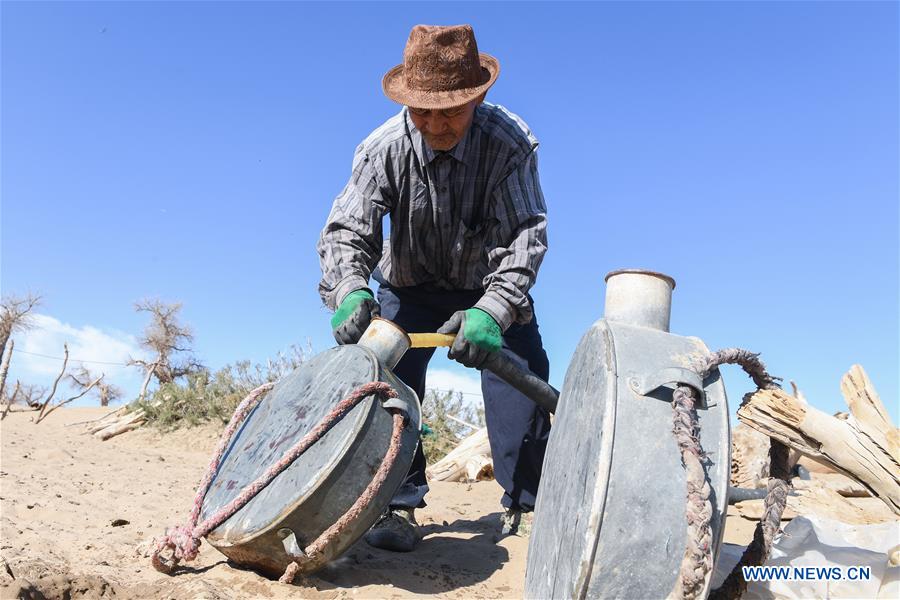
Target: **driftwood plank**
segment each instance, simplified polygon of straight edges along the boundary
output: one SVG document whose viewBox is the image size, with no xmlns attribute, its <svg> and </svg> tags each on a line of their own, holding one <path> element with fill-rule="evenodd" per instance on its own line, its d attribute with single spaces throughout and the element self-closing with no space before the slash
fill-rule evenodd
<svg viewBox="0 0 900 600">
<path fill-rule="evenodd" d="M 842 472 L 858 481 L 875 496 L 884 501 L 895 514 L 900 514 L 900 464 L 896 449 L 897 431 L 891 424 L 882 404 L 861 367 L 855 365 L 842 381 L 842 388 L 851 410 L 851 419 L 838 419 L 801 402 L 796 398 L 779 389 L 758 391 L 738 411 L 738 417 L 742 422 L 812 458 L 826 461 Z"/>
<path fill-rule="evenodd" d="M 128 406 L 123 406 L 98 419 L 90 421 L 88 421 L 87 432 L 92 434 L 104 429 L 117 422 L 122 418 L 127 416 L 129 408 Z"/>
<path fill-rule="evenodd" d="M 132 413 L 128 413 L 123 417 L 100 429 L 93 432 L 93 435 L 101 440 L 105 440 L 118 434 L 126 432 L 141 426 L 145 420 L 145 415 L 143 411 L 139 409 Z"/>
<path fill-rule="evenodd" d="M 476 481 L 488 480 L 493 478 L 493 463 L 490 455 L 478 454 L 466 460 L 465 468 L 466 480 L 471 482 Z"/>
<path fill-rule="evenodd" d="M 457 481 L 467 479 L 467 465 L 472 460 L 474 470 L 476 463 L 481 463 L 475 472 L 477 477 L 478 472 L 483 468 L 484 464 L 479 457 L 484 457 L 487 461 L 491 461 L 491 452 L 486 428 L 481 428 L 466 438 L 455 448 L 442 459 L 426 469 L 426 473 L 430 479 L 437 481 Z"/>
<path fill-rule="evenodd" d="M 851 524 L 870 524 L 896 520 L 896 516 L 883 502 L 874 498 L 847 498 L 827 488 L 811 486 L 806 489 L 797 489 L 796 494 L 788 496 L 786 509 L 781 520 L 789 520 L 799 515 L 807 516 L 811 515 L 840 521 Z M 736 504 L 735 508 L 744 519 L 757 520 L 762 516 L 764 508 L 764 500 L 747 500 Z"/>
<path fill-rule="evenodd" d="M 841 390 L 859 429 L 873 440 L 873 442 L 888 450 L 889 455 L 897 459 L 900 454 L 898 450 L 898 430 L 892 424 L 889 416 L 872 383 L 860 365 L 853 365 L 841 382 Z"/>
<path fill-rule="evenodd" d="M 797 478 L 792 480 L 792 484 L 795 489 L 804 489 L 825 488 L 835 492 L 845 497 L 871 497 L 871 493 L 859 482 L 852 478 L 840 473 L 812 473 L 810 480 L 805 480 Z"/>
</svg>

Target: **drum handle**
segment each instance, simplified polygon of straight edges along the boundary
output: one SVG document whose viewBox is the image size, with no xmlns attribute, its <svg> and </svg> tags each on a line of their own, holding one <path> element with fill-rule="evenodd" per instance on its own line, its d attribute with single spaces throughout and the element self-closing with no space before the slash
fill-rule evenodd
<svg viewBox="0 0 900 600">
<path fill-rule="evenodd" d="M 521 367 L 501 352 L 493 352 L 482 367 L 492 372 L 540 406 L 550 412 L 555 414 L 560 392 L 529 370 Z M 451 346 L 456 336 L 452 334 L 426 333 L 408 333 L 411 343 L 411 348 L 424 348 L 447 347 Z"/>
</svg>

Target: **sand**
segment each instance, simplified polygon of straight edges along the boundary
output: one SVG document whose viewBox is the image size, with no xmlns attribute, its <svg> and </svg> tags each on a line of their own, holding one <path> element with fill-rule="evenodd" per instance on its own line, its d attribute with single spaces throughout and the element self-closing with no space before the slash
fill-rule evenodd
<svg viewBox="0 0 900 600">
<path fill-rule="evenodd" d="M 199 558 L 171 577 L 154 571 L 148 557 L 151 541 L 169 526 L 185 522 L 198 484 L 217 441 L 219 428 L 206 426 L 164 434 L 146 427 L 103 442 L 85 433 L 85 426 L 71 424 L 104 415 L 108 408 L 62 408 L 37 425 L 31 422 L 32 413 L 10 413 L 0 428 L 0 597 L 84 598 L 403 598 L 426 596 L 441 598 L 522 598 L 528 541 L 527 534 L 500 538 L 500 488 L 493 480 L 471 484 L 439 482 L 432 484 L 428 507 L 417 512 L 425 537 L 414 553 L 400 554 L 373 549 L 361 541 L 325 569 L 292 585 L 284 585 L 231 563 L 207 543 L 202 544 Z M 745 544 L 752 535 L 752 522 L 729 516 L 725 540 Z"/>
</svg>

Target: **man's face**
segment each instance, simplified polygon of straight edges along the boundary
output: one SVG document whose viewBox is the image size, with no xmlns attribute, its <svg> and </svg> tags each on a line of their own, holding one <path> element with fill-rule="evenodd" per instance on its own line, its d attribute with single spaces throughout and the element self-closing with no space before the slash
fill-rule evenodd
<svg viewBox="0 0 900 600">
<path fill-rule="evenodd" d="M 483 99 L 479 98 L 461 106 L 443 110 L 423 109 L 408 107 L 410 117 L 413 123 L 423 136 L 426 142 L 433 150 L 446 151 L 456 146 L 464 136 L 472 122 L 475 109 Z"/>
</svg>

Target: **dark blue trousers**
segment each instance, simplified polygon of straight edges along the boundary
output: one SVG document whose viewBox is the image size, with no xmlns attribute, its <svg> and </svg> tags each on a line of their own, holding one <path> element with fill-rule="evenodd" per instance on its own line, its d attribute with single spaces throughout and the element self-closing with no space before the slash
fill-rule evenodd
<svg viewBox="0 0 900 600">
<path fill-rule="evenodd" d="M 495 478 L 504 490 L 502 506 L 527 511 L 533 510 L 550 427 L 549 413 L 536 405 L 525 396 L 488 371 L 481 371 L 481 377 L 486 423 L 493 459 Z M 435 332 L 456 311 L 471 308 L 483 294 L 483 290 L 446 291 L 427 285 L 399 288 L 382 282 L 377 294 L 382 317 L 393 321 L 408 332 Z M 549 375 L 549 361 L 543 348 L 536 317 L 529 324 L 513 324 L 503 336 L 503 352 L 522 367 L 526 367 L 546 381 Z M 425 478 L 426 460 L 420 443 L 406 479 L 392 500 L 391 508 L 416 508 L 425 506 L 424 498 L 429 489 Z M 394 370 L 395 374 L 423 399 L 425 394 L 427 365 L 435 349 L 410 349 Z"/>
</svg>

